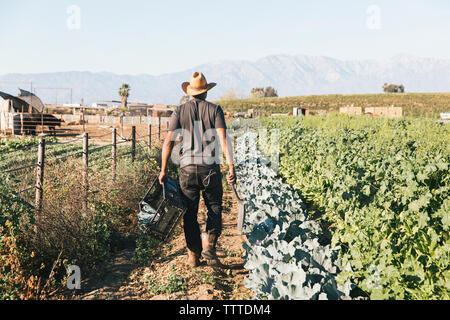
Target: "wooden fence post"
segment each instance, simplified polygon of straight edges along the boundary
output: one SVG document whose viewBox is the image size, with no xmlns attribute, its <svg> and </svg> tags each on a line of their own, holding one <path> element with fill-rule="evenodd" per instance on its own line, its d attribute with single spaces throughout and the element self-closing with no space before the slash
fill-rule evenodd
<svg viewBox="0 0 450 320">
<path fill-rule="evenodd" d="M 45 155 L 45 140 L 46 139 L 42 138 L 39 140 L 38 153 L 38 157 L 36 175 L 36 184 L 35 207 L 35 211 L 37 217 L 41 212 L 42 210 L 43 192 L 44 173 Z"/>
<path fill-rule="evenodd" d="M 16 136 L 14 128 L 15 128 L 16 124 L 16 120 L 14 119 L 14 115 L 13 113 L 9 114 L 12 116 L 10 117 L 8 117 L 8 126 L 9 124 L 9 120 L 12 120 L 12 125 L 11 130 L 12 136 Z M 6 134 L 6 131 L 5 132 Z"/>
<path fill-rule="evenodd" d="M 112 132 L 112 171 L 113 181 L 117 180 L 116 179 L 116 172 L 117 154 L 117 130 L 115 127 Z"/>
<path fill-rule="evenodd" d="M 161 116 L 158 116 L 158 140 L 161 140 Z"/>
<path fill-rule="evenodd" d="M 132 144 L 131 145 L 131 159 L 133 163 L 135 161 L 136 149 L 136 127 L 134 126 L 132 126 L 131 135 Z"/>
<path fill-rule="evenodd" d="M 123 123 L 123 117 L 121 114 L 120 119 L 121 134 L 122 138 L 124 134 Z"/>
<path fill-rule="evenodd" d="M 21 112 L 20 117 L 21 125 L 21 129 L 20 134 L 23 135 L 24 135 L 24 125 L 23 120 L 24 122 L 23 117 L 23 112 Z"/>
<path fill-rule="evenodd" d="M 82 108 L 82 120 L 83 130 L 83 134 L 85 131 L 85 110 L 86 109 Z"/>
<path fill-rule="evenodd" d="M 148 145 L 150 151 L 151 149 L 151 141 L 152 131 L 152 127 L 151 122 L 148 126 Z"/>
<path fill-rule="evenodd" d="M 88 193 L 88 187 L 89 189 L 88 182 L 88 154 L 89 150 L 88 149 L 89 144 L 88 146 L 89 137 L 87 132 L 85 132 L 83 138 L 83 180 L 84 194 L 83 209 L 85 210 L 87 209 Z"/>
</svg>

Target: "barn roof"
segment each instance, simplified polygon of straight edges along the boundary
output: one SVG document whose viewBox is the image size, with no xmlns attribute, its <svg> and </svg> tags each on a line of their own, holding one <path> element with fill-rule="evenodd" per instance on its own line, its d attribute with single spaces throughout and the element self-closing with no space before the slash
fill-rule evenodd
<svg viewBox="0 0 450 320">
<path fill-rule="evenodd" d="M 29 106 L 29 103 L 25 101 L 20 98 L 13 96 L 7 93 L 3 92 L 0 91 L 0 97 L 1 97 L 6 100 L 12 100 L 17 103 L 23 105 L 27 107 Z"/>
<path fill-rule="evenodd" d="M 37 113 L 41 113 L 43 110 L 43 105 L 42 105 L 42 109 L 38 109 L 39 105 L 34 106 L 36 99 L 36 104 L 38 98 L 41 105 L 42 103 L 40 100 L 37 96 L 35 96 L 31 99 L 31 97 L 21 96 L 17 97 L 4 92 L 0 91 L 0 97 L 1 97 L 6 100 L 13 100 L 15 105 L 20 105 L 25 107 L 25 109 L 29 109 L 30 104 L 34 110 L 33 111 Z M 31 104 L 27 101 L 28 99 L 29 98 L 30 98 L 30 101 L 33 101 L 33 104 Z"/>
<path fill-rule="evenodd" d="M 30 105 L 36 110 L 40 113 L 42 113 L 44 109 L 44 105 L 38 96 L 30 92 L 19 88 L 19 90 L 20 92 L 18 97 L 23 100 L 27 102 Z"/>
</svg>

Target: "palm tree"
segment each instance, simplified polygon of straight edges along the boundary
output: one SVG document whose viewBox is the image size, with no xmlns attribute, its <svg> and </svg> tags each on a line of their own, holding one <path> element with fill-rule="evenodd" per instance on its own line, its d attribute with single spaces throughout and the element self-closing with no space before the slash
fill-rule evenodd
<svg viewBox="0 0 450 320">
<path fill-rule="evenodd" d="M 122 103 L 122 107 L 127 107 L 127 98 L 129 97 L 129 93 L 131 89 L 130 88 L 129 84 L 123 83 L 119 89 L 119 94 L 121 97 Z"/>
</svg>

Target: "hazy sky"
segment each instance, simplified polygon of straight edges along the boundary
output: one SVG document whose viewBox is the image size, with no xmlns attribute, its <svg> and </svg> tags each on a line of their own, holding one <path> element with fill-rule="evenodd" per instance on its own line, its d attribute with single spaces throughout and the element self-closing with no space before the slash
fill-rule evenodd
<svg viewBox="0 0 450 320">
<path fill-rule="evenodd" d="M 157 1 L 69 0 L 0 0 L 0 74 L 66 71 L 106 71 L 124 74 L 135 74 L 146 73 L 155 75 L 179 71 L 205 63 L 223 60 L 254 60 L 272 54 L 296 54 L 323 55 L 341 59 L 383 59 L 401 53 L 440 58 L 450 58 L 450 0 L 391 0 L 387 1 L 345 0 L 338 1 L 264 0 Z"/>
</svg>

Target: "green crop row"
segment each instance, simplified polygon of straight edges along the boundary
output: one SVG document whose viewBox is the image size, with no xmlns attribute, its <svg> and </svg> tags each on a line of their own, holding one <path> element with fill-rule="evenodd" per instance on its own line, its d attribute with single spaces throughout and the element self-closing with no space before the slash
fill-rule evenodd
<svg viewBox="0 0 450 320">
<path fill-rule="evenodd" d="M 450 295 L 450 200 L 449 196 L 450 186 L 450 131 L 448 126 L 439 124 L 431 120 L 396 120 L 365 118 L 356 118 L 345 116 L 265 119 L 261 122 L 267 129 L 279 129 L 280 159 L 279 173 L 284 180 L 300 192 L 310 207 L 322 213 L 319 219 L 330 230 L 332 246 L 341 246 L 340 254 L 344 265 L 349 264 L 352 268 L 339 273 L 340 280 L 350 280 L 374 299 L 448 299 Z"/>
<path fill-rule="evenodd" d="M 252 148 L 256 139 L 257 133 L 248 132 L 244 134 L 238 134 L 236 153 L 236 168 L 239 184 L 239 190 L 245 202 L 245 219 L 243 229 L 248 241 L 243 244 L 246 254 L 246 261 L 245 268 L 250 272 L 244 281 L 245 286 L 253 291 L 256 299 L 283 300 L 329 300 L 360 298 L 357 294 L 352 293 L 353 286 L 349 280 L 344 283 L 337 283 L 337 274 L 343 269 L 338 258 L 339 248 L 331 248 L 329 244 L 321 244 L 322 234 L 321 226 L 310 218 L 303 202 L 297 193 L 280 179 L 272 168 L 268 166 L 269 160 L 260 152 L 253 152 Z M 241 132 L 245 131 L 245 127 L 240 127 Z"/>
</svg>

